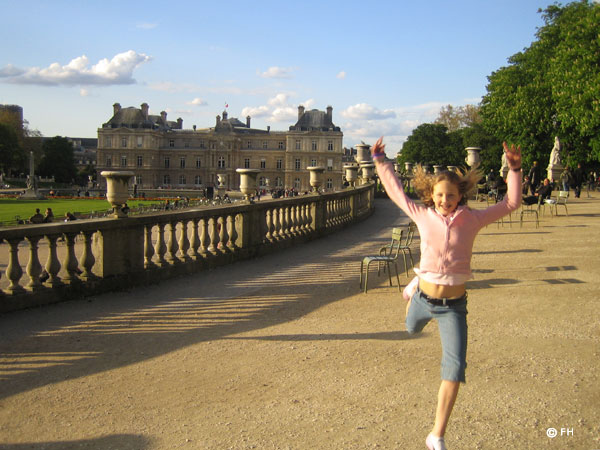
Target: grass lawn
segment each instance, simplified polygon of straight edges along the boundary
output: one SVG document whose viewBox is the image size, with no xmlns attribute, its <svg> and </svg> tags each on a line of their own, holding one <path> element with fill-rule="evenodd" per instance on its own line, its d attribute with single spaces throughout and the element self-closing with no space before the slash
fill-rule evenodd
<svg viewBox="0 0 600 450">
<path fill-rule="evenodd" d="M 51 208 L 55 216 L 55 220 L 59 220 L 63 219 L 66 212 L 86 214 L 93 212 L 103 212 L 111 209 L 110 205 L 107 200 L 101 199 L 90 199 L 84 198 L 72 199 L 25 200 L 14 198 L 0 198 L 0 223 L 13 225 L 15 222 L 15 216 L 20 216 L 21 219 L 26 220 L 35 213 L 36 208 L 39 208 L 42 216 L 47 208 Z M 161 202 L 154 200 L 129 200 L 128 205 L 133 208 L 139 205 L 146 205 Z"/>
</svg>

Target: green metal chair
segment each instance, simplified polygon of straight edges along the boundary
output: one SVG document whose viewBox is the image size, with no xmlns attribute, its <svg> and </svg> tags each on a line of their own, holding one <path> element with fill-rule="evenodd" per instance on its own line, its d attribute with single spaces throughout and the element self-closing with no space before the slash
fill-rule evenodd
<svg viewBox="0 0 600 450">
<path fill-rule="evenodd" d="M 390 265 L 393 263 L 395 269 L 399 292 L 401 291 L 400 286 L 399 274 L 397 264 L 398 257 L 402 251 L 401 248 L 402 244 L 403 230 L 400 228 L 392 228 L 392 238 L 390 244 L 380 249 L 380 255 L 364 257 L 361 262 L 360 283 L 360 287 L 363 288 L 363 271 L 365 272 L 364 291 L 367 294 L 369 267 L 374 262 L 378 262 L 378 274 L 379 276 L 381 266 L 384 265 L 384 271 L 387 267 L 387 270 L 390 286 L 393 286 L 391 275 Z"/>
</svg>

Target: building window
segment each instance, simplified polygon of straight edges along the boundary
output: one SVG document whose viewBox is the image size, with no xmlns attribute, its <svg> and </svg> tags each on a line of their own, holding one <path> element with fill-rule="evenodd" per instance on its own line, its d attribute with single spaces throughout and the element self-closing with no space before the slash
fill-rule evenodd
<svg viewBox="0 0 600 450">
<path fill-rule="evenodd" d="M 333 151 L 334 149 L 333 141 L 332 140 L 328 140 L 328 151 Z"/>
<path fill-rule="evenodd" d="M 250 160 L 249 158 L 245 158 L 244 161 L 244 168 L 250 168 Z"/>
<path fill-rule="evenodd" d="M 143 156 L 139 155 L 137 157 L 137 167 L 142 167 L 143 165 Z"/>
<path fill-rule="evenodd" d="M 223 156 L 219 156 L 218 159 L 218 168 L 225 168 L 225 158 Z"/>
<path fill-rule="evenodd" d="M 263 176 L 262 175 L 259 179 L 259 187 L 261 187 L 261 188 L 266 186 L 266 178 Z"/>
<path fill-rule="evenodd" d="M 251 149 L 252 147 L 252 143 L 251 141 L 247 141 L 247 149 Z"/>
<path fill-rule="evenodd" d="M 300 189 L 300 178 L 296 178 L 295 177 L 293 185 L 294 184 L 293 188 L 294 187 L 296 189 Z"/>
<path fill-rule="evenodd" d="M 196 159 L 196 168 L 201 168 L 202 164 L 201 163 L 201 159 L 202 158 L 198 157 Z"/>
<path fill-rule="evenodd" d="M 276 177 L 275 180 L 275 186 L 278 187 L 283 187 L 283 185 L 281 177 Z"/>
<path fill-rule="evenodd" d="M 184 141 L 184 148 L 189 148 L 189 143 L 188 141 Z"/>
<path fill-rule="evenodd" d="M 105 147 L 112 147 L 112 141 L 111 137 L 105 137 Z"/>
<path fill-rule="evenodd" d="M 261 169 L 265 169 L 266 167 L 266 161 L 265 159 L 261 159 L 260 163 L 260 167 Z"/>
<path fill-rule="evenodd" d="M 194 179 L 194 184 L 197 185 L 201 185 L 202 183 L 201 177 L 200 175 L 196 175 Z"/>
<path fill-rule="evenodd" d="M 127 156 L 123 155 L 121 158 L 121 167 L 127 167 Z"/>
<path fill-rule="evenodd" d="M 311 166 L 317 166 L 317 160 L 315 159 L 311 159 Z"/>
<path fill-rule="evenodd" d="M 181 185 L 185 185 L 186 183 L 186 179 L 185 175 L 180 175 L 179 178 L 179 184 Z"/>
<path fill-rule="evenodd" d="M 268 149 L 268 143 L 267 141 L 263 141 L 263 149 Z"/>
<path fill-rule="evenodd" d="M 200 147 L 201 149 L 205 149 L 206 147 L 205 141 L 203 140 L 201 140 L 200 143 Z"/>
<path fill-rule="evenodd" d="M 216 148 L 216 144 L 213 140 L 213 142 L 210 142 L 210 148 L 214 150 Z"/>
<path fill-rule="evenodd" d="M 282 159 L 278 159 L 277 162 L 277 169 L 281 170 L 282 169 L 282 165 L 283 163 Z"/>
<path fill-rule="evenodd" d="M 297 150 L 301 150 L 301 142 L 300 140 L 296 140 L 295 143 L 295 149 Z"/>
<path fill-rule="evenodd" d="M 164 168 L 170 168 L 170 159 L 169 157 L 165 157 L 164 160 Z"/>
<path fill-rule="evenodd" d="M 295 170 L 297 171 L 301 169 L 301 162 L 300 158 L 296 158 L 295 161 Z"/>
<path fill-rule="evenodd" d="M 175 141 L 172 139 L 170 139 L 169 142 L 169 147 L 173 148 L 174 146 L 175 148 Z"/>
<path fill-rule="evenodd" d="M 112 158 L 109 156 L 107 156 L 106 159 L 106 167 L 112 167 Z"/>
<path fill-rule="evenodd" d="M 333 189 L 333 182 L 331 178 L 328 178 L 326 184 L 326 188 L 329 189 Z"/>
<path fill-rule="evenodd" d="M 137 139 L 137 147 L 140 148 L 143 146 L 143 138 L 142 136 L 138 136 Z"/>
<path fill-rule="evenodd" d="M 311 142 L 312 147 L 311 147 L 313 151 L 317 151 L 318 147 L 317 146 L 317 142 L 316 140 L 312 140 L 312 144 Z"/>
<path fill-rule="evenodd" d="M 283 141 L 279 141 L 278 144 L 278 149 L 284 149 L 284 143 Z"/>
<path fill-rule="evenodd" d="M 121 147 L 126 148 L 127 146 L 127 138 L 122 138 L 121 141 Z"/>
<path fill-rule="evenodd" d="M 180 157 L 180 168 L 184 169 L 186 166 L 186 158 L 184 157 Z"/>
<path fill-rule="evenodd" d="M 170 176 L 169 174 L 165 174 L 163 178 L 163 184 L 166 185 L 170 185 Z"/>
<path fill-rule="evenodd" d="M 142 184 L 142 177 L 141 175 L 137 175 L 136 177 L 135 175 L 135 184 L 139 186 L 143 185 Z"/>
<path fill-rule="evenodd" d="M 333 159 L 327 159 L 327 171 L 333 171 Z"/>
</svg>

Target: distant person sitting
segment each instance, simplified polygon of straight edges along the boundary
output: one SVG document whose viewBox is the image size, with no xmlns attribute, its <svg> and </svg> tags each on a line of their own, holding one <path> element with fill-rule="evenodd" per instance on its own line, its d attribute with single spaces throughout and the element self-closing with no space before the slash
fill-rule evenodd
<svg viewBox="0 0 600 450">
<path fill-rule="evenodd" d="M 48 223 L 53 222 L 54 218 L 54 215 L 51 208 L 47 208 L 45 212 L 44 220 L 43 221 L 44 223 Z"/>
<path fill-rule="evenodd" d="M 65 215 L 65 222 L 77 220 L 77 217 L 70 212 L 66 212 Z"/>
<path fill-rule="evenodd" d="M 552 191 L 552 184 L 551 186 L 550 181 L 547 177 L 543 182 L 543 183 L 536 191 L 533 195 L 523 198 L 522 201 L 525 204 L 530 205 L 538 203 L 540 196 L 542 200 L 550 198 Z"/>
<path fill-rule="evenodd" d="M 496 201 L 501 201 L 507 191 L 507 185 L 504 179 L 500 175 L 493 181 L 492 187 L 490 191 L 490 195 L 493 195 Z"/>
<path fill-rule="evenodd" d="M 43 223 L 44 221 L 44 216 L 40 213 L 40 209 L 38 208 L 36 208 L 36 213 L 29 218 L 29 223 L 36 224 Z"/>
</svg>

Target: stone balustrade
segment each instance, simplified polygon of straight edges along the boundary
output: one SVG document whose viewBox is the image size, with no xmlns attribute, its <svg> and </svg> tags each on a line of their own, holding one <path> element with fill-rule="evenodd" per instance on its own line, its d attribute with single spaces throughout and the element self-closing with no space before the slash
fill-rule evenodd
<svg viewBox="0 0 600 450">
<path fill-rule="evenodd" d="M 3 274 L 5 289 L 0 290 L 0 313 L 150 283 L 258 256 L 326 235 L 369 216 L 373 212 L 374 183 L 327 194 L 312 194 L 284 199 L 263 201 L 253 204 L 239 204 L 150 214 L 118 219 L 114 218 L 82 220 L 0 229 L 0 244 L 8 246 L 8 264 Z"/>
</svg>

